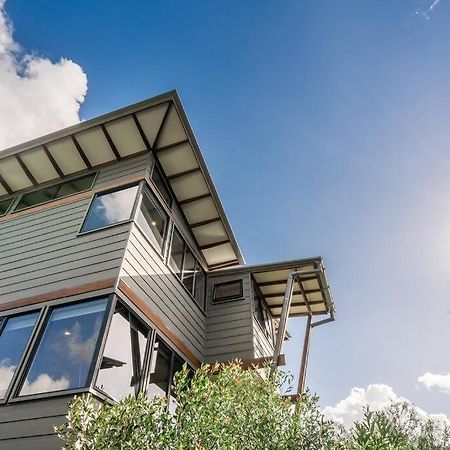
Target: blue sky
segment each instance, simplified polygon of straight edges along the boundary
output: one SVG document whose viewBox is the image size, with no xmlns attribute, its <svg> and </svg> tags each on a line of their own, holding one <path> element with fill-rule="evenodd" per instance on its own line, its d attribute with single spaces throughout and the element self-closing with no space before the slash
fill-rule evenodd
<svg viewBox="0 0 450 450">
<path fill-rule="evenodd" d="M 79 113 L 84 120 L 174 88 L 178 89 L 248 264 L 319 255 L 324 257 L 337 308 L 337 323 L 314 329 L 308 385 L 321 395 L 323 405 L 331 405 L 346 397 L 353 387 L 384 383 L 430 412 L 450 414 L 450 377 L 430 385 L 430 391 L 416 380 L 426 373 L 445 375 L 450 374 L 450 236 L 450 1 L 343 1 L 225 2 L 137 1 L 132 3 L 82 0 L 71 2 L 9 0 L 4 7 L 14 26 L 14 40 L 29 53 L 55 61 L 65 56 L 79 65 L 88 78 L 88 93 Z M 302 322 L 289 324 L 295 338 L 287 347 L 290 369 L 296 372 L 300 358 Z"/>
</svg>

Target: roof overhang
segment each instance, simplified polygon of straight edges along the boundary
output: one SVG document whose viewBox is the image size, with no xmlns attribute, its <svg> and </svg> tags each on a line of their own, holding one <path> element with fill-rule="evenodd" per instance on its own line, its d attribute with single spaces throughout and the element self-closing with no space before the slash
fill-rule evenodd
<svg viewBox="0 0 450 450">
<path fill-rule="evenodd" d="M 166 176 L 177 202 L 187 221 L 209 267 L 214 268 L 245 263 L 204 160 L 176 91 L 172 91 L 150 99 L 7 149 L 0 152 L 0 197 L 11 195 L 48 182 L 57 181 L 81 172 L 149 152 L 154 154 Z"/>
<path fill-rule="evenodd" d="M 250 273 L 254 279 L 264 297 L 274 317 L 279 319 L 285 294 L 288 277 L 292 272 L 300 271 L 306 274 L 296 278 L 289 315 L 290 317 L 301 316 L 307 316 L 311 314 L 315 316 L 334 314 L 334 304 L 321 257 L 314 257 L 305 259 L 293 260 L 269 264 L 242 266 L 226 268 L 215 271 L 210 275 Z"/>
</svg>

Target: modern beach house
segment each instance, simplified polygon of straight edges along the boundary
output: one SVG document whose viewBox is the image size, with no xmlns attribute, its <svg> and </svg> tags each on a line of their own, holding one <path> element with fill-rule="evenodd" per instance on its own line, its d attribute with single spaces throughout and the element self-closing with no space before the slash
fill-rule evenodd
<svg viewBox="0 0 450 450">
<path fill-rule="evenodd" d="M 174 400 L 171 392 L 172 376 L 185 362 L 194 369 L 204 362 L 227 361 L 238 357 L 247 367 L 270 361 L 283 364 L 282 344 L 287 334 L 286 323 L 290 316 L 305 316 L 306 323 L 299 390 L 304 386 L 311 328 L 334 320 L 334 307 L 321 257 L 246 266 L 176 91 L 173 91 L 0 152 L 0 449 L 45 449 L 62 448 L 52 427 L 65 421 L 68 401 L 76 394 L 89 392 L 101 401 L 116 400 L 138 392 L 168 396 L 170 405 Z"/>
</svg>

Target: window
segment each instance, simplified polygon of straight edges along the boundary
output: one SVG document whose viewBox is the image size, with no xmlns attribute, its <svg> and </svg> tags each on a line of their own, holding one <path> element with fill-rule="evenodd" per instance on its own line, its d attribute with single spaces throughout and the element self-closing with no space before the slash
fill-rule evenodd
<svg viewBox="0 0 450 450">
<path fill-rule="evenodd" d="M 35 312 L 4 318 L 0 323 L 0 399 L 4 398 L 12 379 L 13 378 L 26 346 L 28 342 L 38 317 L 39 312 Z"/>
<path fill-rule="evenodd" d="M 154 184 L 165 201 L 170 208 L 172 204 L 172 196 L 163 176 L 160 171 L 158 167 L 154 163 L 151 179 Z"/>
<path fill-rule="evenodd" d="M 110 395 L 114 400 L 119 400 L 126 396 L 137 392 L 140 384 L 144 361 L 148 330 L 141 325 L 129 312 L 124 306 L 118 303 L 115 310 L 109 330 L 100 368 L 97 378 L 96 387 Z"/>
<path fill-rule="evenodd" d="M 87 386 L 94 359 L 94 357 L 102 327 L 108 302 L 108 297 L 81 303 L 66 305 L 53 308 L 38 345 L 20 392 L 20 396 L 78 388 Z"/>
<path fill-rule="evenodd" d="M 81 177 L 69 180 L 33 191 L 22 195 L 15 209 L 17 211 L 34 206 L 77 193 L 91 189 L 96 173 L 90 173 L 92 174 L 85 175 Z"/>
<path fill-rule="evenodd" d="M 243 292 L 242 279 L 218 284 L 214 285 L 214 302 L 218 302 L 235 299 L 243 297 Z"/>
<path fill-rule="evenodd" d="M 254 302 L 254 314 L 255 318 L 264 332 L 269 338 L 273 340 L 274 336 L 271 315 L 270 311 L 269 311 L 263 296 L 258 286 L 253 282 Z"/>
<path fill-rule="evenodd" d="M 205 274 L 198 261 L 177 230 L 173 229 L 172 240 L 169 257 L 169 265 L 182 282 L 191 295 L 193 296 L 200 307 L 204 309 L 205 281 Z"/>
<path fill-rule="evenodd" d="M 131 219 L 131 216 L 135 202 L 138 189 L 137 185 L 109 192 L 98 194 L 94 197 L 81 231 L 89 231 Z"/>
<path fill-rule="evenodd" d="M 163 245 L 168 223 L 168 216 L 162 211 L 153 195 L 145 189 L 139 211 L 136 217 L 136 222 L 152 244 L 156 246 L 161 252 L 163 248 Z"/>
<path fill-rule="evenodd" d="M 0 216 L 2 216 L 6 214 L 14 199 L 15 198 L 11 198 L 6 200 L 0 201 Z"/>
</svg>

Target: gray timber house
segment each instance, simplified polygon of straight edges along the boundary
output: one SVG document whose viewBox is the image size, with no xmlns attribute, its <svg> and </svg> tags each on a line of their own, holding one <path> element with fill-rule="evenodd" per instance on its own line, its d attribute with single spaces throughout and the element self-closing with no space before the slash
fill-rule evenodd
<svg viewBox="0 0 450 450">
<path fill-rule="evenodd" d="M 298 390 L 303 390 L 311 328 L 334 320 L 334 308 L 321 257 L 250 266 L 246 266 L 176 91 L 170 92 L 0 152 L 0 449 L 54 449 L 62 447 L 52 427 L 65 421 L 68 401 L 76 394 L 90 392 L 101 401 L 118 399 L 140 391 L 169 397 L 172 408 L 171 378 L 184 362 L 196 369 L 203 362 L 226 361 L 239 357 L 246 366 L 272 361 L 283 365 L 282 349 L 288 316 L 305 316 L 307 322 Z"/>
</svg>

